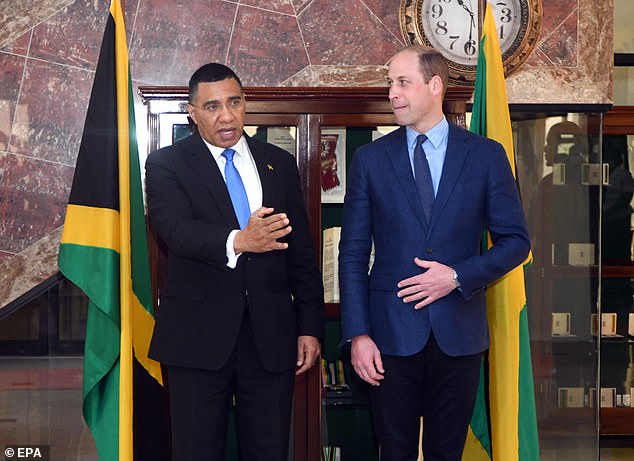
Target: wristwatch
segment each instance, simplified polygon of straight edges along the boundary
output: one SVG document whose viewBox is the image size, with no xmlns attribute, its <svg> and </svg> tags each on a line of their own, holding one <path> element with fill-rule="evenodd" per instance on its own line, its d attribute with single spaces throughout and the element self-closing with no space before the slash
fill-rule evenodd
<svg viewBox="0 0 634 461">
<path fill-rule="evenodd" d="M 459 288 L 461 285 L 458 279 L 458 276 L 456 271 L 452 269 L 453 273 L 452 281 L 453 281 L 455 288 Z"/>
</svg>

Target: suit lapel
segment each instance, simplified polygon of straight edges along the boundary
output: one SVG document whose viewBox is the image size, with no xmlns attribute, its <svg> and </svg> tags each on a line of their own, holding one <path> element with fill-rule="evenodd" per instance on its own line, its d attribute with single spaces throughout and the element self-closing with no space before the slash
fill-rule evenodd
<svg viewBox="0 0 634 461">
<path fill-rule="evenodd" d="M 227 188 L 223 177 L 212 155 L 202 139 L 197 133 L 186 140 L 183 147 L 189 155 L 189 161 L 193 169 L 207 188 L 221 213 L 226 223 L 231 226 L 239 226 Z"/>
<path fill-rule="evenodd" d="M 391 144 L 387 146 L 387 154 L 394 169 L 395 174 L 416 216 L 426 231 L 428 226 L 425 218 L 423 209 L 414 178 L 408 152 L 406 130 L 402 126 L 396 133 Z"/>
<path fill-rule="evenodd" d="M 466 142 L 466 137 L 460 128 L 449 123 L 449 131 L 447 147 L 441 178 L 438 189 L 431 219 L 430 228 L 434 224 L 443 209 L 446 205 L 451 194 L 455 186 L 469 150 L 469 146 Z"/>
</svg>

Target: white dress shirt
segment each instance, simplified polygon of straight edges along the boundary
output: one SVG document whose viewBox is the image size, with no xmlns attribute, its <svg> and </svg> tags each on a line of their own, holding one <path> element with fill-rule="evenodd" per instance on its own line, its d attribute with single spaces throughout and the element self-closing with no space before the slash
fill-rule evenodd
<svg viewBox="0 0 634 461">
<path fill-rule="evenodd" d="M 243 135 L 236 144 L 230 148 L 236 151 L 232 160 L 239 173 L 245 188 L 251 213 L 258 209 L 262 206 L 262 188 L 256 165 L 248 146 L 246 140 Z M 236 254 L 234 248 L 234 242 L 236 234 L 241 229 L 233 229 L 228 237 L 226 244 L 227 266 L 231 268 L 235 268 L 240 254 Z M 225 168 L 226 160 L 222 155 L 225 148 L 214 146 L 204 140 L 212 155 L 223 177 Z"/>
</svg>

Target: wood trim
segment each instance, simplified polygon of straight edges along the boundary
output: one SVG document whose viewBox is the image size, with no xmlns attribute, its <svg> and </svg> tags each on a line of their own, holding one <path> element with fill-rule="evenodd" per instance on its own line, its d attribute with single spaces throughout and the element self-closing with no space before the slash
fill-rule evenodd
<svg viewBox="0 0 634 461">
<path fill-rule="evenodd" d="M 605 114 L 603 122 L 603 135 L 634 135 L 634 106 L 615 106 Z"/>
</svg>

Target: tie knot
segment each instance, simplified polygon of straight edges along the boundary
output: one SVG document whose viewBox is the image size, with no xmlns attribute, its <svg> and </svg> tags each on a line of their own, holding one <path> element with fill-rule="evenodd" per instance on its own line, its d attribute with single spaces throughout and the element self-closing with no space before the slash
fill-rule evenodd
<svg viewBox="0 0 634 461">
<path fill-rule="evenodd" d="M 425 134 L 421 134 L 417 136 L 416 142 L 416 146 L 417 148 L 422 146 L 423 143 L 428 139 L 426 135 Z"/>
<path fill-rule="evenodd" d="M 233 160 L 234 155 L 236 152 L 235 150 L 231 149 L 225 149 L 222 154 L 222 156 L 226 158 L 227 162 L 232 162 Z"/>
</svg>

